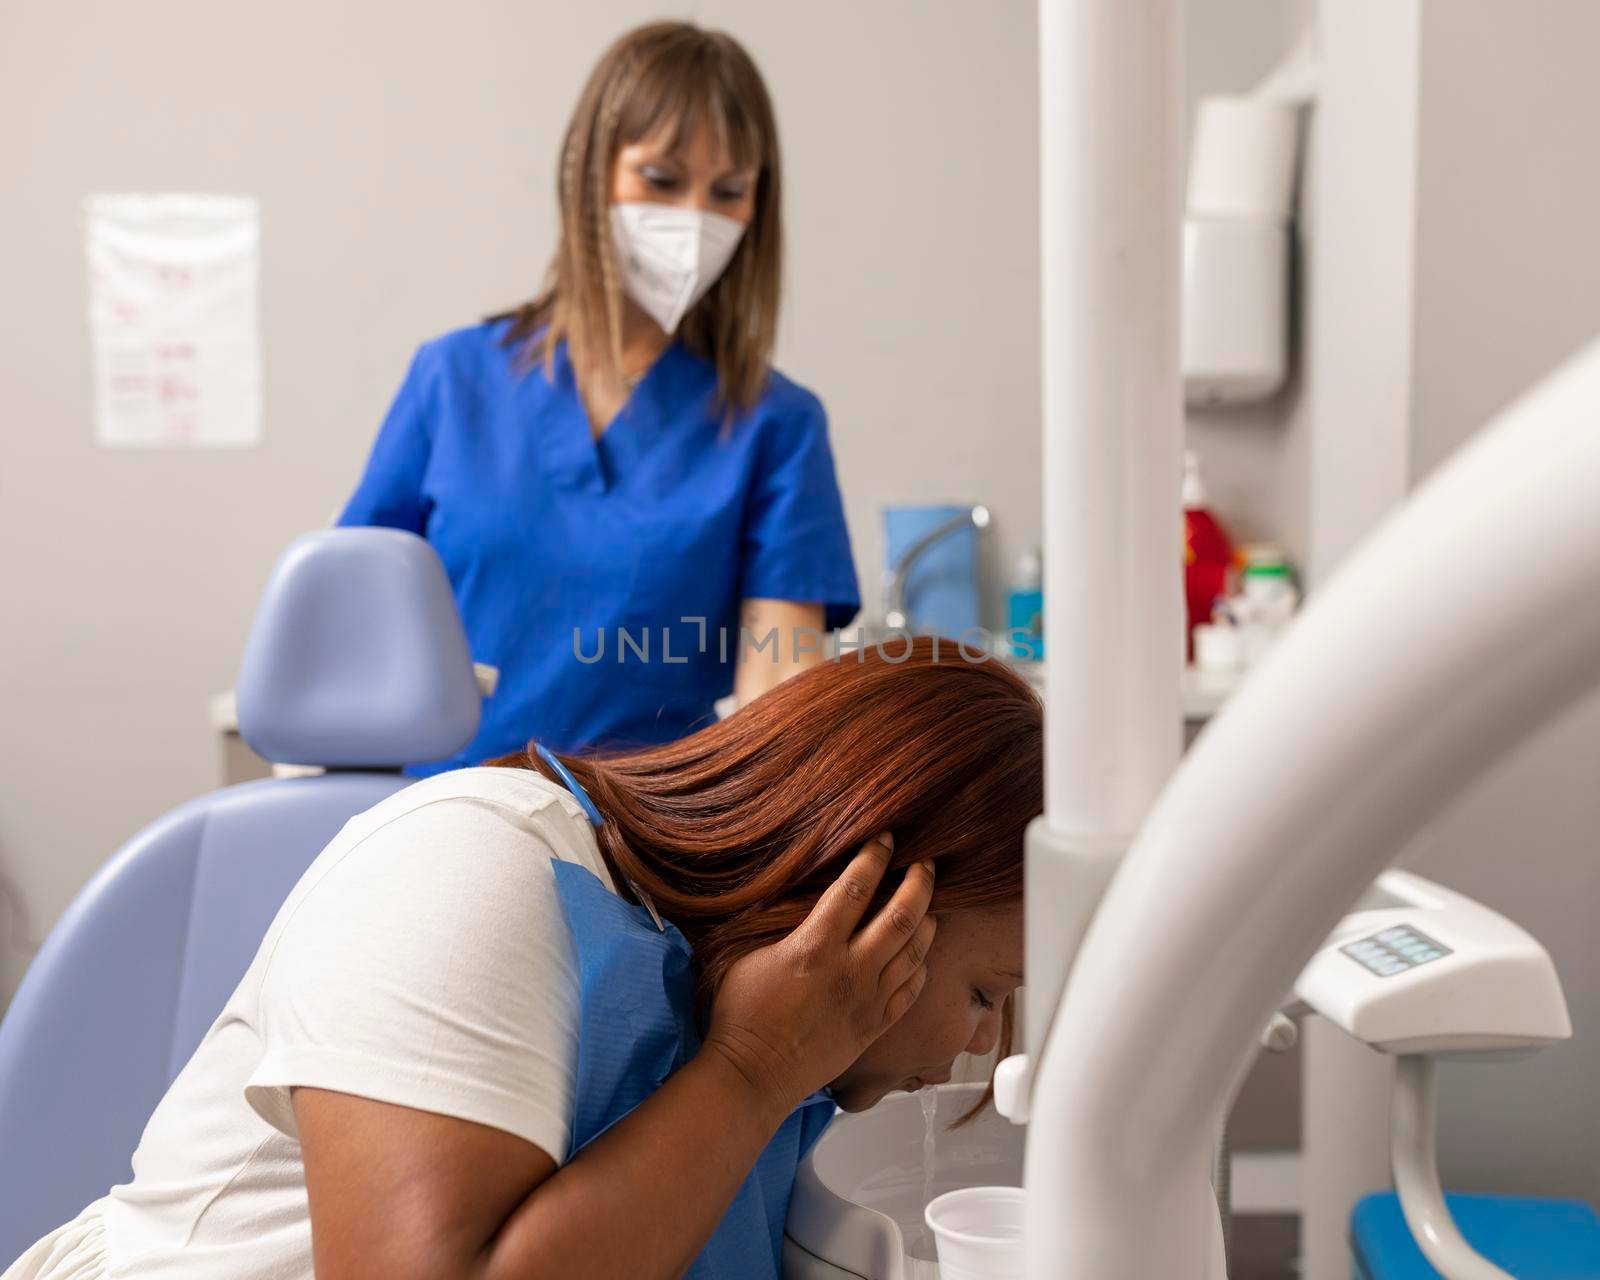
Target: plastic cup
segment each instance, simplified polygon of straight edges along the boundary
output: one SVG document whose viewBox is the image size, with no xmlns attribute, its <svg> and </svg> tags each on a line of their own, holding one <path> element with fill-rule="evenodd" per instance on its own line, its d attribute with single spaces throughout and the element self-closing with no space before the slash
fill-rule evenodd
<svg viewBox="0 0 1600 1280">
<path fill-rule="evenodd" d="M 942 1280 L 1022 1280 L 1024 1273 L 1024 1244 L 1023 1233 L 1025 1194 L 1020 1187 L 985 1186 L 960 1189 L 938 1196 L 927 1205 L 924 1218 L 934 1235 Z"/>
</svg>

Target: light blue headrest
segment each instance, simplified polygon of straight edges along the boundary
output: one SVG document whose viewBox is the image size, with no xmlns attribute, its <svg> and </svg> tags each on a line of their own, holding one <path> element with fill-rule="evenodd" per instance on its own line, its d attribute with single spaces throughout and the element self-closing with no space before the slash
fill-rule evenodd
<svg viewBox="0 0 1600 1280">
<path fill-rule="evenodd" d="M 297 538 L 282 555 L 263 594 L 245 650 L 235 690 L 240 734 L 259 755 L 272 761 L 345 767 L 384 767 L 443 759 L 463 749 L 476 734 L 482 702 L 468 645 L 443 566 L 429 544 L 411 533 L 383 528 L 339 528 Z"/>
</svg>

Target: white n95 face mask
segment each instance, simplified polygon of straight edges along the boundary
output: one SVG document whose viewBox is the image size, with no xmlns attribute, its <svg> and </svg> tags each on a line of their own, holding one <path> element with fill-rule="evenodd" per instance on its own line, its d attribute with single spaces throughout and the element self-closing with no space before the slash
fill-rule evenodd
<svg viewBox="0 0 1600 1280">
<path fill-rule="evenodd" d="M 729 262 L 744 232 L 745 224 L 717 213 L 653 202 L 614 203 L 610 208 L 613 243 L 620 267 L 624 292 L 668 333 L 673 333 L 689 309 L 709 290 Z"/>
</svg>

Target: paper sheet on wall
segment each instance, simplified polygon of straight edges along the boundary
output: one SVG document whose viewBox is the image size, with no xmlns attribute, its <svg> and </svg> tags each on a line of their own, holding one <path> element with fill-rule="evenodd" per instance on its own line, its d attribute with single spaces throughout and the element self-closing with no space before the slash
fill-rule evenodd
<svg viewBox="0 0 1600 1280">
<path fill-rule="evenodd" d="M 96 442 L 105 447 L 237 447 L 258 444 L 261 434 L 259 323 L 259 212 L 254 198 L 210 195 L 91 195 L 85 203 Z"/>
</svg>

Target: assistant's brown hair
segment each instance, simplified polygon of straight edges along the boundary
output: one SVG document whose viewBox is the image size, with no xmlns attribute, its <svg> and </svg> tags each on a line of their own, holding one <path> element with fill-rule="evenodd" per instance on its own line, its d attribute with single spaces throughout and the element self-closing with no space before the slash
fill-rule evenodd
<svg viewBox="0 0 1600 1280">
<path fill-rule="evenodd" d="M 574 369 L 619 389 L 625 386 L 621 363 L 621 295 L 609 213 L 612 172 L 620 147 L 663 134 L 674 151 L 704 123 L 735 166 L 757 168 L 753 215 L 726 270 L 683 320 L 679 329 L 687 345 L 712 362 L 718 374 L 718 399 L 724 410 L 753 408 L 764 390 L 776 334 L 781 278 L 781 171 L 775 117 L 766 87 L 750 55 L 730 35 L 683 22 L 657 22 L 624 34 L 600 57 L 581 95 L 565 133 L 558 172 L 561 236 L 540 293 L 524 306 L 491 319 L 513 319 L 505 342 L 522 350 L 529 365 L 543 359 L 548 371 L 556 343 L 565 338 Z"/>
<path fill-rule="evenodd" d="M 633 881 L 684 934 L 693 947 L 702 1000 L 708 1002 L 736 960 L 791 933 L 863 844 L 883 829 L 894 833 L 893 860 L 873 909 L 889 896 L 910 864 L 928 857 L 936 863 L 934 914 L 1010 906 L 1023 898 L 1023 831 L 1043 807 L 1042 703 L 1030 686 L 1001 660 L 968 661 L 953 641 L 920 638 L 847 654 L 794 676 L 730 716 L 676 742 L 628 753 L 560 757 L 604 814 L 597 842 L 618 883 Z M 529 768 L 560 781 L 531 749 L 489 763 Z M 1009 1045 L 1012 1009 L 1008 1000 L 1002 1038 Z"/>
</svg>

